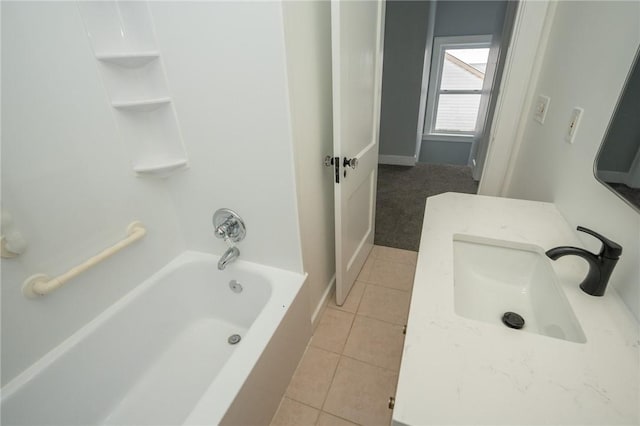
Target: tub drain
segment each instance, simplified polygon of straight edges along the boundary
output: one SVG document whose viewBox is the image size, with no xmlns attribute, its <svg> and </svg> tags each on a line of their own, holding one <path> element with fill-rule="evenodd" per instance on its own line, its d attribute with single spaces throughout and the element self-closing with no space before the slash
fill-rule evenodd
<svg viewBox="0 0 640 426">
<path fill-rule="evenodd" d="M 229 282 L 229 286 L 231 290 L 235 293 L 241 293 L 243 290 L 243 288 L 241 284 L 236 280 L 232 280 Z"/>
<path fill-rule="evenodd" d="M 232 334 L 228 339 L 228 343 L 234 345 L 241 341 L 241 336 L 237 334 Z"/>
</svg>

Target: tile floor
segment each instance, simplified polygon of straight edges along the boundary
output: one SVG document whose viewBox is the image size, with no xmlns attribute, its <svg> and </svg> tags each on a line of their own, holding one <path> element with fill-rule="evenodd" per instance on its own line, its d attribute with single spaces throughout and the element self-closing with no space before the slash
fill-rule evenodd
<svg viewBox="0 0 640 426">
<path fill-rule="evenodd" d="M 297 426 L 314 425 L 334 426 L 365 425 L 390 425 L 392 411 L 388 407 L 389 397 L 395 395 L 404 337 L 402 331 L 407 319 L 417 256 L 416 252 L 375 245 L 343 306 L 337 306 L 332 296 L 313 335 L 309 345 L 288 387 L 277 412 L 270 425 L 293 425 Z"/>
</svg>

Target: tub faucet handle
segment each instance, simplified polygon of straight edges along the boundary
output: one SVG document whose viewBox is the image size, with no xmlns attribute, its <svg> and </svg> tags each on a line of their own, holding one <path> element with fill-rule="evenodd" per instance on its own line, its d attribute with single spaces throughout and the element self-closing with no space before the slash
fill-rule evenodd
<svg viewBox="0 0 640 426">
<path fill-rule="evenodd" d="M 246 227 L 243 220 L 237 213 L 232 210 L 224 208 L 221 208 L 216 211 L 213 216 L 213 224 L 216 237 L 234 242 L 234 243 L 243 240 L 246 234 Z"/>
</svg>

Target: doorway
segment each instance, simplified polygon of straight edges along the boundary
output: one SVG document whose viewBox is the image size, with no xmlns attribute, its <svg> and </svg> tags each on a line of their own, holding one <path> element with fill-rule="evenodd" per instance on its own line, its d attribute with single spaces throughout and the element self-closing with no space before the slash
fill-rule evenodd
<svg viewBox="0 0 640 426">
<path fill-rule="evenodd" d="M 418 251 L 426 198 L 445 192 L 477 193 L 488 145 L 490 126 L 496 103 L 498 89 L 517 6 L 516 2 L 492 0 L 464 1 L 425 0 L 388 2 L 386 12 L 385 43 L 376 216 L 375 244 L 414 251 Z"/>
</svg>

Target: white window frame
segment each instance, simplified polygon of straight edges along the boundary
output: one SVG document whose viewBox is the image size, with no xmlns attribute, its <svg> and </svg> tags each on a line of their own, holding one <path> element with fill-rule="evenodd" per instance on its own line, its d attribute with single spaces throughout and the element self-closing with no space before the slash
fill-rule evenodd
<svg viewBox="0 0 640 426">
<path fill-rule="evenodd" d="M 437 112 L 437 107 L 440 94 L 450 92 L 455 92 L 457 94 L 484 94 L 483 90 L 462 90 L 448 91 L 440 89 L 445 51 L 451 49 L 491 48 L 492 35 L 477 35 L 473 36 L 434 37 L 433 48 L 433 60 L 436 66 L 432 68 L 429 85 L 429 93 L 427 99 L 427 111 L 425 115 L 424 134 L 424 139 L 456 142 L 457 141 L 470 142 L 476 135 L 476 130 L 470 131 L 455 131 L 439 132 L 435 131 L 435 124 Z"/>
</svg>

